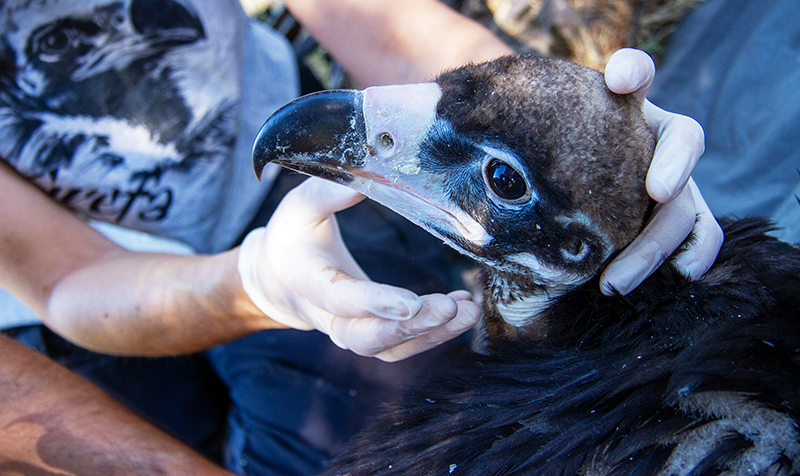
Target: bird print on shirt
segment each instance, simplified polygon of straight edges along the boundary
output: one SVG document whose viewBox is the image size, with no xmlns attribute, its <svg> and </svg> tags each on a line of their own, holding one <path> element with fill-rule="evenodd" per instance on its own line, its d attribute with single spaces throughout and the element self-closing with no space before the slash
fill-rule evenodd
<svg viewBox="0 0 800 476">
<path fill-rule="evenodd" d="M 156 222 L 168 217 L 176 200 L 176 182 L 192 182 L 191 173 L 199 163 L 213 164 L 229 156 L 235 141 L 238 96 L 222 87 L 202 108 L 190 103 L 185 78 L 193 72 L 182 65 L 180 53 L 190 48 L 211 48 L 203 23 L 195 10 L 181 0 L 143 0 L 107 1 L 47 0 L 40 2 L 13 0 L 0 3 L 0 57 L 15 68 L 0 78 L 0 155 L 57 201 L 92 218 L 113 222 Z"/>
</svg>

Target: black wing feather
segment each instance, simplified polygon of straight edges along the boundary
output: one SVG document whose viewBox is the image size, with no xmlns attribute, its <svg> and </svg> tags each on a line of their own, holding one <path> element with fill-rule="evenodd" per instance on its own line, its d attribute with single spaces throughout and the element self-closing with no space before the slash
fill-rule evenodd
<svg viewBox="0 0 800 476">
<path fill-rule="evenodd" d="M 489 343 L 489 355 L 466 354 L 458 357 L 438 376 L 421 385 L 358 437 L 334 469 L 336 474 L 367 475 L 577 475 L 588 469 L 611 476 L 658 474 L 689 433 L 726 417 L 680 405 L 685 399 L 708 392 L 742 396 L 741 404 L 754 403 L 787 416 L 797 440 L 800 398 L 800 250 L 766 235 L 771 226 L 763 220 L 748 219 L 725 224 L 726 242 L 713 269 L 702 279 L 690 282 L 666 266 L 628 296 L 605 297 L 599 292 L 596 280 L 563 297 L 552 310 L 553 319 L 566 324 L 548 343 L 494 340 Z M 758 450 L 747 435 L 735 432 L 718 441 L 692 471 L 692 475 L 719 475 L 746 452 Z M 798 455 L 777 454 L 770 474 L 796 474 Z"/>
</svg>

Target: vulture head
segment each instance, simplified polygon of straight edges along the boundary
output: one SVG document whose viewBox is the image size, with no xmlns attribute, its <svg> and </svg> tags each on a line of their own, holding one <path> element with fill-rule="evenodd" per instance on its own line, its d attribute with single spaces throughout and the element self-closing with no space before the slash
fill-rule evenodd
<svg viewBox="0 0 800 476">
<path fill-rule="evenodd" d="M 627 245 L 641 230 L 650 205 L 644 184 L 655 141 L 643 118 L 639 103 L 632 97 L 610 93 L 600 72 L 566 62 L 521 54 L 445 72 L 431 83 L 366 88 L 362 91 L 328 91 L 305 96 L 281 108 L 264 124 L 254 147 L 254 165 L 257 176 L 270 160 L 290 169 L 341 183 L 392 209 L 437 236 L 453 248 L 485 265 L 484 319 L 489 335 L 511 337 L 520 333 L 539 339 L 548 336 L 546 309 L 553 300 L 596 276 L 610 257 Z"/>
</svg>

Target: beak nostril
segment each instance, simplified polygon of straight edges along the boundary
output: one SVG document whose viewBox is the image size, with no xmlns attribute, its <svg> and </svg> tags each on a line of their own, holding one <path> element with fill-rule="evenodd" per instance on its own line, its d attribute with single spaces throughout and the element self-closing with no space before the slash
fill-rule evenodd
<svg viewBox="0 0 800 476">
<path fill-rule="evenodd" d="M 394 145 L 394 140 L 391 134 L 387 132 L 381 132 L 378 137 L 378 141 L 382 148 L 387 149 L 391 149 Z"/>
</svg>

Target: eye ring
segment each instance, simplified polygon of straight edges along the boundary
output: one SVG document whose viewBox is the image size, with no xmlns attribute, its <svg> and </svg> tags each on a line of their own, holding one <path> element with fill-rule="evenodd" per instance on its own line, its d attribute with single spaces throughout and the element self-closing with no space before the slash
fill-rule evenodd
<svg viewBox="0 0 800 476">
<path fill-rule="evenodd" d="M 53 62 L 58 61 L 60 57 L 69 51 L 73 48 L 76 35 L 72 29 L 60 27 L 52 27 L 41 33 L 36 40 L 36 48 L 41 60 L 47 62 Z"/>
<path fill-rule="evenodd" d="M 568 261 L 576 263 L 584 260 L 585 257 L 589 254 L 590 248 L 588 243 L 585 240 L 575 237 L 568 241 L 560 251 L 563 258 Z"/>
<path fill-rule="evenodd" d="M 507 163 L 497 158 L 491 158 L 488 162 L 485 169 L 486 180 L 491 191 L 502 200 L 511 201 L 518 201 L 528 195 L 528 188 L 523 175 Z"/>
</svg>

